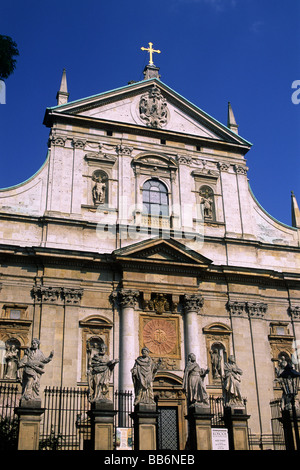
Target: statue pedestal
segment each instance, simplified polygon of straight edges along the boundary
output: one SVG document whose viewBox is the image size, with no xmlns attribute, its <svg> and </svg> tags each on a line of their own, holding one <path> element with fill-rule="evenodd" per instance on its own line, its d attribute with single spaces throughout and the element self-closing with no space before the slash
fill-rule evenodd
<svg viewBox="0 0 300 470">
<path fill-rule="evenodd" d="M 211 420 L 213 415 L 211 414 L 209 405 L 197 403 L 189 407 L 188 412 L 187 418 L 189 426 L 189 446 L 191 450 L 212 450 Z"/>
<path fill-rule="evenodd" d="M 143 404 L 141 403 L 135 406 L 134 411 L 131 415 L 134 421 L 134 450 L 157 450 L 157 424 L 158 414 L 157 409 L 155 404 Z"/>
<path fill-rule="evenodd" d="M 228 429 L 229 433 L 229 446 L 230 450 L 249 450 L 248 429 L 248 425 L 247 423 L 250 416 L 246 414 L 246 409 L 244 406 L 232 405 L 224 407 L 224 418 L 225 424 Z"/>
<path fill-rule="evenodd" d="M 97 400 L 92 403 L 91 410 L 88 414 L 91 416 L 92 424 L 92 434 L 93 450 L 113 450 L 113 441 L 114 419 L 116 412 L 114 408 L 113 402 L 109 400 Z"/>
<path fill-rule="evenodd" d="M 31 400 L 27 400 L 21 399 L 19 408 L 15 408 L 16 415 L 17 413 L 19 420 L 18 448 L 18 450 L 38 450 L 39 448 L 40 425 L 41 417 L 44 412 L 44 408 L 41 408 L 41 399 Z"/>
</svg>

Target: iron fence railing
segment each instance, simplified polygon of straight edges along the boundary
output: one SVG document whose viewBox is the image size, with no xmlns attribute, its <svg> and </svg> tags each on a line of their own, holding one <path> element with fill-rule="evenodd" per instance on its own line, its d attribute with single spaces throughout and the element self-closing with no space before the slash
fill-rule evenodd
<svg viewBox="0 0 300 470">
<path fill-rule="evenodd" d="M 19 402 L 21 395 L 20 389 L 17 384 L 5 383 L 0 383 L 0 451 L 17 450 L 18 436 L 18 419 L 14 409 L 19 406 Z"/>
<path fill-rule="evenodd" d="M 89 441 L 91 436 L 90 421 L 88 414 L 89 409 L 88 390 L 84 388 L 52 387 L 46 387 L 44 391 L 44 406 L 45 410 L 42 420 L 42 426 L 40 438 L 40 448 L 46 450 L 84 450 L 87 442 Z"/>
</svg>

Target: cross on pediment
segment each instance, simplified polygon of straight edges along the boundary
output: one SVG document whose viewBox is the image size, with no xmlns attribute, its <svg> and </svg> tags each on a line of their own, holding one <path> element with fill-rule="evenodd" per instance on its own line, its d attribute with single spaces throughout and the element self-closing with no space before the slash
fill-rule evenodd
<svg viewBox="0 0 300 470">
<path fill-rule="evenodd" d="M 154 43 L 149 42 L 149 48 L 147 48 L 141 47 L 141 50 L 149 52 L 149 65 L 154 65 L 153 60 L 153 53 L 161 53 L 161 51 L 160 50 L 156 50 L 152 48 L 153 44 Z"/>
</svg>

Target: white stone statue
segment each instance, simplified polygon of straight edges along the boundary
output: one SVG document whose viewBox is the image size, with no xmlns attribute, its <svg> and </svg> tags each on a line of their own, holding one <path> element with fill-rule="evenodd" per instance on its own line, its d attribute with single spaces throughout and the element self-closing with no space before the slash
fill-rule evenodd
<svg viewBox="0 0 300 470">
<path fill-rule="evenodd" d="M 152 359 L 149 354 L 149 349 L 145 346 L 141 351 L 142 355 L 137 358 L 135 362 L 134 366 L 131 371 L 134 388 L 135 396 L 134 405 L 141 404 L 155 404 L 154 400 L 153 389 L 153 381 L 157 372 L 158 368 L 162 361 L 160 357 L 156 364 Z"/>
<path fill-rule="evenodd" d="M 31 343 L 31 347 L 26 350 L 24 356 L 18 363 L 18 369 L 24 368 L 22 380 L 22 399 L 27 400 L 39 400 L 40 378 L 43 373 L 44 375 L 44 365 L 50 362 L 54 354 L 53 350 L 48 357 L 45 357 L 43 353 L 39 350 L 40 342 L 38 339 L 34 338 Z"/>
<path fill-rule="evenodd" d="M 188 406 L 190 407 L 196 404 L 200 404 L 209 405 L 208 395 L 205 388 L 204 384 L 204 380 L 205 376 L 209 373 L 209 369 L 205 369 L 200 367 L 196 361 L 196 356 L 191 352 L 188 356 L 188 361 L 184 370 L 183 387 L 186 393 L 188 402 Z"/>
<path fill-rule="evenodd" d="M 243 405 L 243 400 L 241 394 L 240 387 L 241 377 L 243 373 L 241 369 L 237 366 L 233 355 L 228 357 L 228 362 L 224 363 L 224 367 L 223 388 L 225 401 L 225 405 Z"/>
<path fill-rule="evenodd" d="M 105 183 L 103 178 L 100 177 L 94 178 L 95 183 L 92 189 L 92 191 L 93 201 L 95 205 L 105 203 L 106 183 Z"/>
<path fill-rule="evenodd" d="M 89 402 L 94 402 L 98 400 L 109 400 L 108 393 L 109 395 L 109 384 L 112 372 L 115 366 L 119 361 L 119 359 L 110 360 L 106 353 L 107 347 L 103 342 L 100 346 L 98 351 L 92 356 L 87 374 L 88 375 L 89 397 Z"/>
<path fill-rule="evenodd" d="M 6 347 L 6 352 L 5 356 L 6 366 L 4 378 L 7 379 L 17 380 L 17 372 L 19 357 L 19 351 L 14 344 Z"/>
</svg>

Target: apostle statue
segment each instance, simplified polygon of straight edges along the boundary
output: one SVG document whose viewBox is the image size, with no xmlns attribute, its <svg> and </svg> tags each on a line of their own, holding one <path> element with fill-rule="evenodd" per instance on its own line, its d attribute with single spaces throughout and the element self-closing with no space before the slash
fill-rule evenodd
<svg viewBox="0 0 300 470">
<path fill-rule="evenodd" d="M 95 205 L 105 203 L 105 199 L 106 185 L 104 178 L 99 177 L 95 177 L 93 178 L 95 183 L 92 189 L 92 193 L 93 201 Z"/>
<path fill-rule="evenodd" d="M 241 405 L 243 404 L 243 400 L 241 395 L 240 386 L 242 371 L 236 364 L 234 356 L 228 356 L 228 361 L 224 365 L 223 389 L 224 393 L 225 405 L 227 406 L 239 404 Z"/>
<path fill-rule="evenodd" d="M 51 361 L 54 354 L 53 350 L 48 357 L 45 357 L 43 353 L 39 350 L 40 342 L 38 339 L 34 338 L 31 343 L 31 347 L 26 350 L 24 356 L 18 363 L 18 369 L 23 369 L 22 386 L 22 399 L 27 400 L 39 400 L 40 379 L 42 374 L 44 374 L 44 366 Z"/>
<path fill-rule="evenodd" d="M 134 406 L 141 403 L 146 404 L 155 404 L 154 400 L 153 389 L 153 381 L 157 372 L 158 368 L 162 361 L 160 357 L 156 364 L 149 355 L 150 351 L 147 347 L 143 347 L 141 351 L 142 355 L 137 358 L 135 362 L 134 366 L 131 371 L 134 388 L 135 395 Z"/>
<path fill-rule="evenodd" d="M 189 407 L 199 404 L 209 405 L 208 395 L 205 388 L 204 384 L 204 380 L 205 376 L 209 373 L 209 369 L 205 369 L 200 367 L 196 361 L 196 357 L 194 353 L 190 353 L 188 356 L 188 361 L 185 368 L 184 372 L 183 383 L 183 388 L 186 393 Z"/>
<path fill-rule="evenodd" d="M 214 348 L 210 351 L 211 359 L 212 375 L 213 379 L 217 379 L 221 376 L 222 370 L 222 359 L 220 353 L 220 351 L 216 348 Z"/>
<path fill-rule="evenodd" d="M 17 378 L 17 370 L 19 359 L 19 350 L 15 347 L 17 346 L 13 344 L 11 345 L 7 345 L 6 350 L 5 359 L 6 363 L 4 379 L 9 379 L 16 380 Z"/>
<path fill-rule="evenodd" d="M 94 402 L 98 400 L 109 400 L 108 393 L 109 395 L 109 384 L 112 372 L 115 366 L 119 361 L 119 359 L 110 360 L 107 354 L 106 356 L 107 346 L 103 343 L 99 346 L 99 350 L 92 356 L 87 374 L 88 375 L 89 397 L 89 401 Z"/>
</svg>

